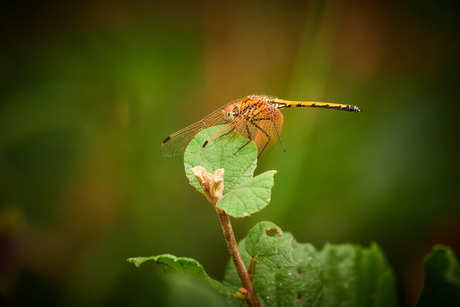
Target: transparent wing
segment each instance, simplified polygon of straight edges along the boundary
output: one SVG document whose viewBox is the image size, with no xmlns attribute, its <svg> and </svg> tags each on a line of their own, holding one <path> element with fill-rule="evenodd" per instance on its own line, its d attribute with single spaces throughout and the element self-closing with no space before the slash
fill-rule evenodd
<svg viewBox="0 0 460 307">
<path fill-rule="evenodd" d="M 229 122 L 221 129 L 208 138 L 204 145 L 206 147 L 208 143 L 212 144 L 213 141 L 224 137 L 230 139 L 236 131 L 244 138 L 254 141 L 258 148 L 258 157 L 262 156 L 270 150 L 276 143 L 279 139 L 282 130 L 283 120 L 283 115 L 278 109 L 268 104 L 258 104 L 253 101 L 249 101 L 243 104 L 242 103 L 240 110 L 245 114 L 241 114 L 233 120 Z"/>
<path fill-rule="evenodd" d="M 165 139 L 161 145 L 161 151 L 160 149 L 161 154 L 165 157 L 179 157 L 183 156 L 185 150 L 188 145 L 195 135 L 200 131 L 206 128 L 206 123 L 199 121 L 169 136 Z"/>
<path fill-rule="evenodd" d="M 261 114 L 257 116 L 253 122 L 258 125 L 258 128 L 254 138 L 255 143 L 257 144 L 259 151 L 258 153 L 259 157 L 267 153 L 278 141 L 280 137 L 282 131 L 283 123 L 283 116 L 281 112 L 277 109 L 273 108 L 266 108 Z"/>
<path fill-rule="evenodd" d="M 240 99 L 237 100 L 233 101 L 216 110 L 201 120 L 187 127 L 172 134 L 165 139 L 161 145 L 161 154 L 165 157 L 181 157 L 184 153 L 191 140 L 202 130 L 211 127 L 218 125 L 227 124 L 230 122 L 225 119 L 223 111 L 229 107 L 229 106 L 239 102 Z"/>
<path fill-rule="evenodd" d="M 266 103 L 261 103 L 252 99 L 243 101 L 249 97 L 232 101 L 208 115 L 200 121 L 193 124 L 167 137 L 161 145 L 161 154 L 165 157 L 178 157 L 182 156 L 190 142 L 201 130 L 218 125 L 226 125 L 207 139 L 203 146 L 203 148 L 217 139 L 226 138 L 230 139 L 236 130 L 242 136 L 249 140 L 253 140 L 256 144 L 258 148 L 258 157 L 262 156 L 270 150 L 279 139 L 282 130 L 283 122 L 283 114 L 275 107 Z M 239 114 L 232 120 L 226 119 L 224 115 L 225 111 L 233 110 L 234 106 L 239 108 Z"/>
<path fill-rule="evenodd" d="M 283 124 L 283 115 L 279 110 L 267 104 L 264 104 L 259 107 L 244 120 L 241 120 L 235 123 L 235 129 L 243 136 L 254 141 L 258 148 L 258 157 L 262 156 L 270 150 L 277 142 L 281 133 Z"/>
</svg>

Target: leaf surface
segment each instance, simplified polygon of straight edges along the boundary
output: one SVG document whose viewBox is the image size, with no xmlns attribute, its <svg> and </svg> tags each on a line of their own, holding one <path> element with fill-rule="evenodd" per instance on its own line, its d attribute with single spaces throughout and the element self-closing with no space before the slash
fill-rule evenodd
<svg viewBox="0 0 460 307">
<path fill-rule="evenodd" d="M 245 245 L 246 251 L 250 257 L 258 262 L 274 268 L 289 267 L 297 266 L 297 263 L 292 258 L 292 254 L 293 248 L 291 243 L 294 239 L 294 237 L 283 234 L 281 228 L 271 222 L 259 222 L 250 230 L 246 239 L 246 243 Z M 273 236 L 268 236 L 267 231 L 275 229 L 279 235 Z"/>
<path fill-rule="evenodd" d="M 273 170 L 259 175 L 235 187 L 226 194 L 225 193 L 223 198 L 217 202 L 217 206 L 231 216 L 238 218 L 239 217 L 244 217 L 261 210 L 270 203 L 271 195 L 271 189 L 274 185 L 274 176 L 277 172 Z"/>
</svg>

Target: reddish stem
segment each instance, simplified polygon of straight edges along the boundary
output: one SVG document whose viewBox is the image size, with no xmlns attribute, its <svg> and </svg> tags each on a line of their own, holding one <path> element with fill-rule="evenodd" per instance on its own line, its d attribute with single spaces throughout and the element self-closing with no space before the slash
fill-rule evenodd
<svg viewBox="0 0 460 307">
<path fill-rule="evenodd" d="M 226 242 L 230 253 L 243 287 L 248 291 L 247 298 L 247 302 L 249 306 L 254 307 L 259 307 L 261 306 L 256 293 L 251 276 L 250 275 L 244 264 L 239 251 L 230 220 L 229 215 L 224 211 L 216 207 L 215 207 L 220 221 Z"/>
</svg>

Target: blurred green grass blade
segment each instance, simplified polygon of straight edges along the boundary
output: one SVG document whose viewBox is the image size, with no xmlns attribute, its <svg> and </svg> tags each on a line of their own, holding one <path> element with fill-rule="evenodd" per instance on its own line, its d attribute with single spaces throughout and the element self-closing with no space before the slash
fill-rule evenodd
<svg viewBox="0 0 460 307">
<path fill-rule="evenodd" d="M 436 245 L 434 248 L 432 253 L 425 258 L 424 263 L 424 286 L 418 302 L 417 307 L 423 307 L 440 306 L 447 307 L 460 306 L 460 267 L 458 259 L 452 249 L 446 246 L 440 245 Z"/>
<path fill-rule="evenodd" d="M 223 285 L 219 282 L 209 277 L 206 273 L 203 267 L 200 263 L 195 260 L 191 258 L 181 257 L 177 257 L 173 255 L 163 254 L 163 255 L 147 257 L 137 257 L 128 259 L 128 263 L 132 263 L 138 267 L 143 263 L 151 261 L 160 264 L 164 265 L 166 271 L 178 272 L 185 275 L 210 285 L 215 290 L 229 298 L 234 299 L 237 297 L 237 291 L 231 289 Z"/>
<path fill-rule="evenodd" d="M 249 231 L 245 245 L 246 251 L 251 258 L 254 259 L 260 263 L 273 268 L 292 267 L 296 267 L 297 263 L 292 258 L 292 253 L 293 249 L 291 243 L 294 239 L 292 236 L 284 235 L 280 227 L 271 222 L 259 222 Z M 276 229 L 278 233 L 282 233 L 282 236 L 277 236 L 271 237 L 266 232 L 272 229 Z"/>
</svg>

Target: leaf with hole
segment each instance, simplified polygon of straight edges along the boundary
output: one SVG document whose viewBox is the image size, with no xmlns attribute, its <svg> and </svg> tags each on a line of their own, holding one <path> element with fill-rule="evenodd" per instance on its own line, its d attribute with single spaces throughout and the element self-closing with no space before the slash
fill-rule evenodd
<svg viewBox="0 0 460 307">
<path fill-rule="evenodd" d="M 250 230 L 246 239 L 245 244 L 246 251 L 251 258 L 260 263 L 274 268 L 289 267 L 297 266 L 297 264 L 292 258 L 292 254 L 293 248 L 291 243 L 294 239 L 294 237 L 283 234 L 281 228 L 271 222 L 259 222 Z M 276 230 L 276 235 L 272 237 L 267 234 L 271 230 Z"/>
</svg>

